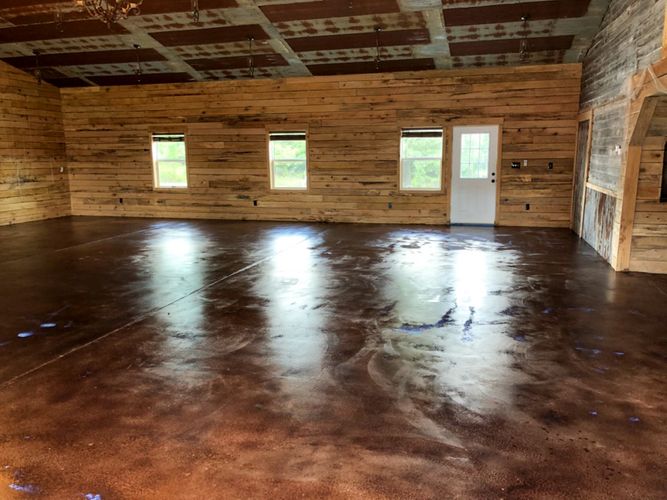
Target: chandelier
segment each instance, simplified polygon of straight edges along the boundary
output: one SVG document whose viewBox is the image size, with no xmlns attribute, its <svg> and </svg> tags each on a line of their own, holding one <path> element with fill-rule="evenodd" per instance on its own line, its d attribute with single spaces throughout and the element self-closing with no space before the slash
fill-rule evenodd
<svg viewBox="0 0 667 500">
<path fill-rule="evenodd" d="M 87 11 L 89 15 L 106 23 L 110 29 L 111 25 L 132 15 L 140 15 L 140 6 L 144 0 L 75 0 L 76 6 Z"/>
</svg>

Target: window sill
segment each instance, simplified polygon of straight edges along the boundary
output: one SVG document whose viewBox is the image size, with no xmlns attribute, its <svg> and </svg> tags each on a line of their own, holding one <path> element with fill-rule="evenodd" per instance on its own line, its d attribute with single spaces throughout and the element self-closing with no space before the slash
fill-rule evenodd
<svg viewBox="0 0 667 500">
<path fill-rule="evenodd" d="M 175 187 L 171 188 L 167 187 L 154 187 L 153 190 L 155 192 L 185 192 L 189 191 L 189 187 Z"/>
<path fill-rule="evenodd" d="M 417 189 L 414 188 L 410 189 L 399 189 L 399 193 L 408 194 L 444 194 L 445 192 L 446 191 L 442 188 L 438 189 Z"/>
<path fill-rule="evenodd" d="M 309 188 L 270 188 L 270 192 L 275 193 L 307 193 L 309 192 Z"/>
</svg>

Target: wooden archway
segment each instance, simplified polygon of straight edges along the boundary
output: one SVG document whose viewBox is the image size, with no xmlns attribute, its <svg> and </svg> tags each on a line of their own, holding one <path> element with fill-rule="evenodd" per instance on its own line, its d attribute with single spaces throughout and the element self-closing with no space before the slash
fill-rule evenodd
<svg viewBox="0 0 667 500">
<path fill-rule="evenodd" d="M 632 79 L 632 93 L 637 96 L 631 103 L 629 115 L 629 135 L 627 153 L 623 175 L 623 183 L 622 200 L 619 229 L 618 249 L 613 266 L 617 271 L 626 271 L 630 269 L 630 262 L 637 196 L 643 143 L 654 115 L 655 109 L 662 94 L 657 85 L 667 85 L 667 57 L 663 59 L 651 67 L 658 83 L 651 77 L 646 79 L 646 73 L 637 75 Z"/>
</svg>

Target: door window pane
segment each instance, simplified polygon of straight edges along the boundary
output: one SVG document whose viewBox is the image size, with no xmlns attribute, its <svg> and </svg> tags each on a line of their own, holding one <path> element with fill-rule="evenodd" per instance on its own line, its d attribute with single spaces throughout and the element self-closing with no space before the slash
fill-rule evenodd
<svg viewBox="0 0 667 500">
<path fill-rule="evenodd" d="M 460 177 L 463 179 L 487 179 L 489 175 L 490 133 L 461 133 L 461 162 Z"/>
</svg>

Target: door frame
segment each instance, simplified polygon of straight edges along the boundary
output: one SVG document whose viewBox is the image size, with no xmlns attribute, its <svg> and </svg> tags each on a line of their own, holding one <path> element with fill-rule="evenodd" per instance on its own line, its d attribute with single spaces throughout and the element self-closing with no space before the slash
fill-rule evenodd
<svg viewBox="0 0 667 500">
<path fill-rule="evenodd" d="M 594 119 L 594 113 L 592 108 L 578 114 L 576 118 L 575 154 L 574 157 L 572 185 L 572 194 L 570 210 L 570 228 L 573 232 L 575 227 L 574 214 L 576 188 L 575 190 L 576 174 L 576 169 L 579 158 L 579 125 L 583 122 L 589 121 L 589 131 L 587 139 L 587 144 L 585 149 L 583 186 L 581 198 L 581 211 L 579 223 L 579 227 L 582 234 L 578 234 L 579 239 L 583 237 L 583 223 L 587 198 L 586 194 L 589 174 L 593 133 Z"/>
<path fill-rule="evenodd" d="M 496 207 L 494 221 L 494 226 L 500 225 L 499 221 L 502 181 L 503 135 L 504 117 L 488 117 L 486 118 L 465 118 L 450 120 L 446 128 L 446 135 L 447 139 L 445 160 L 447 164 L 445 171 L 447 186 L 448 210 L 448 224 L 452 225 L 452 189 L 453 167 L 453 128 L 457 126 L 498 126 L 498 133 L 496 179 Z"/>
</svg>

